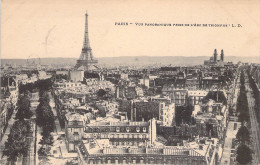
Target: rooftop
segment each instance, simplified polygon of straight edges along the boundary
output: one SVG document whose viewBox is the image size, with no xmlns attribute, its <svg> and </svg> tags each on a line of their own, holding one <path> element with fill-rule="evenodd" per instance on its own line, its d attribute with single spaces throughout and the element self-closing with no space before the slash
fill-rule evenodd
<svg viewBox="0 0 260 165">
<path fill-rule="evenodd" d="M 204 142 L 198 141 L 199 142 L 194 142 L 186 143 L 185 146 L 194 150 L 200 154 L 204 156 L 206 156 L 206 155 L 211 147 L 212 146 L 216 146 L 217 142 L 218 144 L 218 139 L 214 138 L 210 139 L 201 140 Z"/>
<path fill-rule="evenodd" d="M 77 113 L 67 113 L 66 115 L 66 119 L 69 121 L 76 121 L 74 120 L 79 121 L 84 121 L 83 116 Z"/>
<path fill-rule="evenodd" d="M 85 147 L 86 150 L 89 155 L 129 155 L 127 154 L 134 155 L 132 154 L 141 155 L 171 155 L 182 156 L 180 155 L 187 156 L 199 156 L 199 157 L 203 156 L 194 150 L 190 148 L 183 146 L 173 146 L 153 147 L 137 147 L 133 146 L 129 147 L 121 146 L 112 146 L 105 140 L 95 140 L 91 142 L 85 141 L 83 141 L 83 143 L 84 147 L 81 144 L 80 148 L 81 154 L 85 154 L 87 152 L 82 149 Z"/>
</svg>

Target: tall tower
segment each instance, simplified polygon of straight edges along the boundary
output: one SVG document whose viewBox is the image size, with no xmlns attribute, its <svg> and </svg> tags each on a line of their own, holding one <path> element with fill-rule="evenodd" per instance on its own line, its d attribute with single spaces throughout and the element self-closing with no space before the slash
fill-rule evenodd
<svg viewBox="0 0 260 165">
<path fill-rule="evenodd" d="M 214 53 L 214 62 L 217 62 L 217 58 L 218 54 L 217 55 L 217 50 L 215 48 Z"/>
<path fill-rule="evenodd" d="M 221 53 L 221 61 L 224 61 L 224 52 L 222 48 Z"/>
<path fill-rule="evenodd" d="M 80 57 L 77 61 L 77 62 L 74 68 L 77 69 L 82 66 L 84 67 L 84 71 L 88 71 L 89 70 L 89 66 L 94 65 L 98 63 L 98 62 L 99 61 L 94 59 L 92 54 L 92 50 L 90 46 L 89 40 L 88 29 L 88 15 L 86 12 L 85 17 L 85 32 L 84 37 L 83 46 Z"/>
</svg>

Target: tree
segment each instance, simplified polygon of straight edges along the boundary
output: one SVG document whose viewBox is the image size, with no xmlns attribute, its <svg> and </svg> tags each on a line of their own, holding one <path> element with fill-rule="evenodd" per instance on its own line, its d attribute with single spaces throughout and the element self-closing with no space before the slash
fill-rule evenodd
<svg viewBox="0 0 260 165">
<path fill-rule="evenodd" d="M 245 121 L 249 121 L 249 112 L 247 111 L 243 111 L 239 113 L 238 117 L 238 121 L 242 122 L 243 124 Z"/>
<path fill-rule="evenodd" d="M 24 118 L 28 119 L 32 117 L 33 115 L 32 111 L 30 109 L 30 100 L 28 95 L 23 95 L 19 98 L 18 103 L 18 110 L 16 114 L 16 119 L 23 120 Z"/>
<path fill-rule="evenodd" d="M 40 99 L 39 97 L 39 102 L 42 103 L 44 102 L 49 103 L 50 101 L 49 93 L 47 91 L 41 90 L 39 92 Z"/>
<path fill-rule="evenodd" d="M 215 153 L 215 164 L 218 164 L 219 157 L 218 153 Z"/>
<path fill-rule="evenodd" d="M 54 114 L 53 114 L 51 106 L 49 104 L 50 101 L 49 94 L 46 90 L 40 90 L 39 95 L 40 95 L 40 99 L 39 100 L 40 104 L 38 106 L 36 110 L 36 121 L 38 125 L 42 127 L 46 127 L 50 132 L 54 132 L 53 131 L 55 127 L 55 121 Z"/>
<path fill-rule="evenodd" d="M 246 92 L 244 81 L 244 73 L 242 70 L 240 78 L 241 85 L 240 88 L 240 93 L 237 100 L 237 112 L 239 113 L 238 117 L 238 121 L 242 122 L 242 124 L 245 122 L 249 121 L 249 113 L 248 102 Z"/>
<path fill-rule="evenodd" d="M 11 95 L 9 87 L 8 86 L 4 94 L 7 98 L 8 97 Z"/>
<path fill-rule="evenodd" d="M 27 142 L 27 137 L 30 132 L 30 123 L 29 125 L 28 121 L 22 120 L 17 120 L 13 125 L 12 127 L 6 143 L 5 144 L 4 156 L 5 155 L 7 156 L 9 161 L 14 162 L 15 162 L 20 155 L 24 155 L 27 154 L 28 148 L 29 146 Z"/>
<path fill-rule="evenodd" d="M 54 142 L 53 136 L 48 132 L 43 131 L 42 134 L 42 138 L 39 143 L 39 144 L 48 146 L 52 146 Z"/>
<path fill-rule="evenodd" d="M 180 125 L 182 122 L 182 112 L 184 108 L 182 107 L 184 106 L 176 106 L 175 109 L 175 117 L 176 125 Z"/>
<path fill-rule="evenodd" d="M 229 110 L 229 116 L 234 116 L 234 109 L 230 107 L 228 110 Z"/>
<path fill-rule="evenodd" d="M 98 73 L 94 73 L 86 71 L 84 73 L 84 77 L 87 79 L 95 78 L 96 79 L 100 79 L 100 77 Z"/>
<path fill-rule="evenodd" d="M 50 133 L 54 131 L 55 129 L 55 120 L 54 115 L 51 109 L 46 109 L 48 110 L 44 110 L 43 113 L 43 120 L 44 118 L 43 123 L 43 129 L 47 129 L 45 130 L 48 131 Z"/>
<path fill-rule="evenodd" d="M 242 144 L 238 146 L 237 150 L 237 154 L 236 159 L 238 163 L 243 164 L 247 164 L 251 162 L 252 160 L 252 151 L 249 147 L 244 144 Z"/>
<path fill-rule="evenodd" d="M 30 119 L 33 115 L 32 111 L 29 109 L 23 109 L 19 107 L 17 112 L 16 115 L 16 119 L 20 120 L 24 120 L 26 117 L 26 119 Z"/>
<path fill-rule="evenodd" d="M 190 103 L 189 99 L 187 97 L 187 101 L 186 105 L 182 106 L 176 106 L 175 109 L 175 117 L 176 125 L 180 125 L 182 123 L 187 123 L 187 124 L 191 123 L 191 117 L 193 109 L 193 107 Z"/>
<path fill-rule="evenodd" d="M 223 92 L 224 91 L 209 91 L 207 95 L 202 99 L 202 103 L 206 103 L 211 99 L 217 102 L 220 102 L 224 104 L 225 105 L 227 105 L 227 99 Z"/>
<path fill-rule="evenodd" d="M 43 127 L 42 125 L 43 131 L 50 133 L 49 134 L 52 132 L 54 132 L 55 128 L 55 119 L 52 111 L 50 110 L 46 111 L 44 111 L 43 116 L 43 118 L 46 120 L 43 120 Z"/>
<path fill-rule="evenodd" d="M 105 90 L 101 89 L 100 88 L 97 92 L 97 96 L 100 98 L 102 98 L 107 94 Z"/>
<path fill-rule="evenodd" d="M 38 150 L 38 155 L 40 162 L 39 160 L 39 165 L 51 165 L 51 162 L 50 164 L 49 160 L 47 156 L 49 153 L 49 151 L 46 151 L 48 150 L 42 147 Z"/>
<path fill-rule="evenodd" d="M 28 95 L 26 94 L 22 94 L 24 95 L 20 95 L 17 103 L 18 106 L 25 109 L 26 108 L 30 107 L 30 99 Z"/>
<path fill-rule="evenodd" d="M 45 149 L 48 154 L 50 150 L 50 148 L 49 146 L 52 146 L 54 142 L 53 136 L 50 134 L 49 129 L 48 131 L 45 127 L 44 129 L 43 127 L 42 138 L 39 143 L 40 144 L 43 146 L 41 147 Z"/>
<path fill-rule="evenodd" d="M 40 91 L 39 92 L 39 97 L 40 95 L 39 102 L 40 102 L 36 110 L 36 122 L 41 128 L 42 126 L 42 138 L 39 143 L 40 144 L 42 145 L 38 152 L 39 155 L 41 160 L 39 164 L 49 164 L 48 161 L 47 155 L 49 154 L 50 150 L 50 145 L 53 145 L 54 141 L 53 137 L 51 134 L 51 132 L 53 132 L 55 128 L 55 120 L 53 112 L 51 107 L 49 103 L 50 103 L 50 100 L 48 91 L 47 90 L 51 87 L 49 84 L 49 87 L 43 87 L 42 88 L 40 84 L 43 82 L 39 82 Z"/>
<path fill-rule="evenodd" d="M 37 107 L 36 112 L 36 117 L 37 115 L 36 121 L 39 126 L 42 127 L 50 132 L 53 132 L 55 128 L 55 120 L 54 115 L 51 108 L 49 104 L 45 103 L 43 103 Z"/>
<path fill-rule="evenodd" d="M 51 89 L 53 84 L 52 80 L 50 79 L 46 79 L 44 80 L 39 80 L 35 82 L 35 88 L 38 88 L 40 90 L 47 91 Z"/>
<path fill-rule="evenodd" d="M 52 79 L 55 79 L 56 81 L 60 81 L 64 79 L 65 80 L 69 80 L 69 76 L 66 74 L 56 74 L 54 75 L 53 75 Z"/>
<path fill-rule="evenodd" d="M 250 134 L 246 126 L 242 125 L 239 129 L 236 135 L 236 138 L 240 143 L 245 144 L 245 142 L 250 142 Z"/>
<path fill-rule="evenodd" d="M 245 82 L 244 74 L 244 71 L 241 71 L 240 78 L 240 82 L 243 86 Z"/>
<path fill-rule="evenodd" d="M 49 113 L 47 112 L 51 111 L 51 108 L 49 104 L 45 102 L 40 102 L 40 103 L 36 109 L 36 120 L 37 126 L 38 124 L 41 128 L 44 124 L 45 122 L 46 124 L 46 118 L 44 118 L 44 113 Z"/>
<path fill-rule="evenodd" d="M 48 155 L 48 151 L 46 149 L 46 147 L 45 149 L 42 145 L 38 151 L 39 158 L 40 157 L 46 157 Z"/>
<path fill-rule="evenodd" d="M 7 120 L 11 119 L 11 117 L 15 108 L 13 103 L 11 102 L 12 103 L 8 106 L 7 119 Z"/>
<path fill-rule="evenodd" d="M 106 113 L 105 108 L 99 108 L 99 112 L 98 113 L 100 117 L 106 117 Z"/>
<path fill-rule="evenodd" d="M 109 89 L 106 91 L 106 94 L 107 100 L 111 100 L 110 101 L 115 97 L 115 93 L 113 92 Z"/>
</svg>

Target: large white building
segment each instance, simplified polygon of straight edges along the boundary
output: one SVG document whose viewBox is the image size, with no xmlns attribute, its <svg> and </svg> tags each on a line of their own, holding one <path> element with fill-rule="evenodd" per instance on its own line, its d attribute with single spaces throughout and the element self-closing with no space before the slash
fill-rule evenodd
<svg viewBox="0 0 260 165">
<path fill-rule="evenodd" d="M 70 76 L 70 80 L 73 80 L 71 81 L 76 82 L 83 81 L 84 75 L 84 71 L 78 70 L 74 70 L 69 72 Z"/>
<path fill-rule="evenodd" d="M 174 103 L 168 104 L 167 105 L 163 102 L 161 102 L 159 108 L 159 120 L 163 122 L 163 126 L 172 126 L 174 121 L 175 121 L 175 105 Z"/>
</svg>

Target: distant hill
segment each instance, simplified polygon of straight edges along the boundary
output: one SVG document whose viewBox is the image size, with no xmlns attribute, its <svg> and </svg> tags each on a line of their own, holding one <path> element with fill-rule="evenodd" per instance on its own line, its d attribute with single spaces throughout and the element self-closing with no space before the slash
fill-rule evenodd
<svg viewBox="0 0 260 165">
<path fill-rule="evenodd" d="M 98 58 L 100 66 L 101 65 L 109 66 L 122 65 L 137 65 L 135 66 L 146 65 L 158 64 L 165 65 L 176 65 L 183 66 L 198 65 L 203 64 L 204 60 L 208 60 L 209 56 L 186 57 L 180 56 L 161 56 L 163 57 L 155 56 L 129 56 L 125 57 L 104 57 Z M 75 65 L 77 59 L 75 58 L 64 58 L 60 57 L 62 58 L 41 58 L 40 61 L 42 65 Z M 238 61 L 252 63 L 260 63 L 260 57 L 244 57 L 230 56 L 226 56 L 224 60 L 224 61 L 229 62 L 237 63 Z M 27 61 L 26 59 L 1 59 L 1 63 L 3 64 L 20 65 L 26 65 Z M 34 58 L 27 60 L 30 64 L 34 63 L 38 64 L 39 63 L 39 59 L 32 59 Z"/>
<path fill-rule="evenodd" d="M 27 63 L 32 64 L 32 63 L 39 64 L 39 60 L 42 65 L 68 65 L 75 64 L 77 59 L 75 58 L 41 58 L 40 60 L 37 58 L 29 58 L 31 59 L 26 60 L 28 59 L 1 59 L 1 64 L 8 64 L 15 65 L 13 64 L 20 65 L 26 65 Z"/>
</svg>

